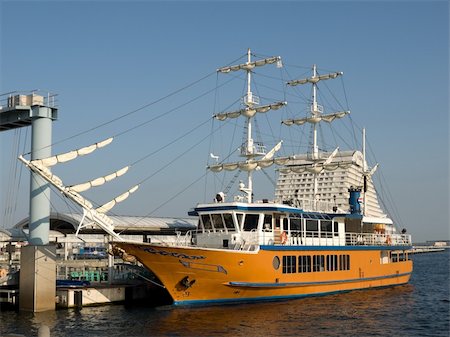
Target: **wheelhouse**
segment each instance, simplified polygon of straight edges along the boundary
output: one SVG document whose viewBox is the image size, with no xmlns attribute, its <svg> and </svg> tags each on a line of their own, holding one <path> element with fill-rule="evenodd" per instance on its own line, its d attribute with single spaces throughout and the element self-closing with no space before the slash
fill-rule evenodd
<svg viewBox="0 0 450 337">
<path fill-rule="evenodd" d="M 410 236 L 401 234 L 396 234 L 391 220 L 378 218 L 366 218 L 359 215 L 330 213 L 305 212 L 301 209 L 282 204 L 256 203 L 250 204 L 233 202 L 213 205 L 200 205 L 189 215 L 197 215 L 199 219 L 198 229 L 192 240 L 199 246 L 211 248 L 220 248 L 251 251 L 256 250 L 262 245 L 320 246 L 371 245 L 397 244 L 402 245 L 410 244 Z"/>
</svg>

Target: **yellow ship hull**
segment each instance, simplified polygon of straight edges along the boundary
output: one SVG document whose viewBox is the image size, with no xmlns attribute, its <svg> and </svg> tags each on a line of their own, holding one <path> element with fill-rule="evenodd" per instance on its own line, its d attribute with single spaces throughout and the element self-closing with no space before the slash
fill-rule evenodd
<svg viewBox="0 0 450 337">
<path fill-rule="evenodd" d="M 412 261 L 405 259 L 399 262 L 382 262 L 380 256 L 382 251 L 391 252 L 385 247 L 335 247 L 263 246 L 256 252 L 190 247 L 178 247 L 118 242 L 116 245 L 135 257 L 146 267 L 154 273 L 163 284 L 171 296 L 175 304 L 186 304 L 281 299 L 320 295 L 362 289 L 400 285 L 408 282 L 412 271 Z M 283 256 L 295 256 L 297 260 L 301 256 L 311 256 L 315 255 L 331 256 L 338 255 L 348 256 L 349 262 L 348 270 L 341 270 L 337 266 L 331 272 L 329 267 L 322 266 L 321 270 L 300 271 L 295 265 L 295 270 L 285 270 Z"/>
</svg>

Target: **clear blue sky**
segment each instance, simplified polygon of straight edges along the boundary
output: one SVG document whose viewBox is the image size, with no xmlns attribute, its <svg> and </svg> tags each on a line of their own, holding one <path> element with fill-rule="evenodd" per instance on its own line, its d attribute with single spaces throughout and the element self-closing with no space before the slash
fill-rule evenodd
<svg viewBox="0 0 450 337">
<path fill-rule="evenodd" d="M 447 1 L 360 1 L 356 2 L 326 1 L 252 1 L 248 2 L 188 1 L 172 2 L 134 1 L 1 1 L 1 61 L 0 93 L 38 88 L 58 92 L 59 118 L 54 124 L 54 141 L 58 141 L 142 106 L 208 74 L 244 54 L 248 47 L 260 55 L 282 55 L 284 62 L 308 67 L 314 63 L 326 69 L 344 71 L 346 92 L 353 119 L 358 125 L 367 127 L 368 137 L 403 224 L 417 241 L 449 238 L 449 6 Z M 79 166 L 67 164 L 55 171 L 73 183 L 111 172 L 165 144 L 179 134 L 208 119 L 214 111 L 214 102 L 206 98 L 120 138 L 97 156 L 80 160 Z M 203 173 L 209 148 L 207 143 L 202 149 L 191 153 L 147 182 L 140 192 L 114 210 L 123 214 L 146 214 Z M 189 99 L 187 94 L 143 110 L 129 118 L 54 146 L 55 153 L 86 145 L 149 119 Z M 158 156 L 153 156 L 117 185 L 92 194 L 102 202 L 120 192 L 120 188 L 146 177 L 188 147 L 178 142 Z M 184 216 L 188 209 L 204 199 L 204 183 L 200 183 L 153 214 L 169 216 Z M 14 137 L 14 131 L 0 133 L 1 156 L 0 172 L 2 206 L 9 197 L 7 192 Z M 27 214 L 28 172 L 24 171 L 22 177 L 14 220 L 19 220 Z M 202 93 L 206 89 L 200 85 L 196 94 Z M 197 134 L 191 141 L 197 142 L 201 137 Z M 209 133 L 210 124 L 202 130 Z M 21 138 L 25 138 L 26 131 L 22 129 Z"/>
</svg>

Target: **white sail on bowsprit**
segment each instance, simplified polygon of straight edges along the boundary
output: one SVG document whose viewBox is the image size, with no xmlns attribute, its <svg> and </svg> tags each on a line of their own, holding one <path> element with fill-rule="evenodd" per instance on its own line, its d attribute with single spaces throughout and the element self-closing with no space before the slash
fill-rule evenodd
<svg viewBox="0 0 450 337">
<path fill-rule="evenodd" d="M 34 162 L 46 167 L 50 167 L 55 165 L 59 163 L 63 163 L 74 159 L 80 156 L 83 156 L 89 154 L 98 149 L 108 145 L 113 141 L 113 137 L 112 137 L 105 140 L 80 149 L 61 154 L 49 157 L 43 159 L 35 160 Z"/>
<path fill-rule="evenodd" d="M 87 182 L 75 185 L 70 186 L 69 188 L 74 191 L 78 192 L 82 192 L 87 190 L 93 187 L 97 187 L 103 185 L 103 184 L 123 175 L 128 171 L 129 167 L 130 166 L 127 166 L 113 173 L 95 179 Z"/>
<path fill-rule="evenodd" d="M 116 204 L 125 200 L 138 189 L 139 185 L 133 187 L 124 193 L 121 194 L 110 201 L 95 209 L 93 204 L 79 193 L 101 185 L 123 175 L 129 170 L 129 165 L 113 173 L 95 179 L 87 182 L 70 186 L 65 186 L 60 178 L 52 173 L 48 167 L 61 163 L 69 161 L 81 156 L 88 154 L 111 143 L 114 138 L 109 138 L 104 141 L 76 150 L 42 159 L 28 161 L 22 156 L 18 157 L 22 162 L 34 172 L 38 174 L 54 186 L 65 196 L 83 208 L 83 217 L 77 229 L 77 234 L 83 226 L 83 222 L 85 218 L 89 219 L 116 239 L 121 241 L 123 240 L 114 230 L 113 221 L 105 213 L 111 210 Z"/>
</svg>

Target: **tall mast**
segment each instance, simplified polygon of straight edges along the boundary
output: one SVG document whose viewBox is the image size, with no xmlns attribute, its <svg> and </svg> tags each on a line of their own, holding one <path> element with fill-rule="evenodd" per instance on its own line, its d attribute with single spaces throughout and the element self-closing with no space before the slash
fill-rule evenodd
<svg viewBox="0 0 450 337">
<path fill-rule="evenodd" d="M 312 117 L 318 117 L 323 110 L 319 112 L 319 106 L 317 102 L 317 83 L 313 81 L 312 85 L 313 89 L 312 98 L 313 99 L 311 109 Z M 319 155 L 317 139 L 317 123 L 313 123 L 313 134 L 312 155 L 312 159 L 315 161 L 319 159 Z M 313 172 L 313 200 L 314 210 L 318 209 L 316 204 L 318 197 L 318 182 L 317 173 Z M 317 68 L 315 63 L 313 66 L 313 78 L 317 78 Z"/>
<path fill-rule="evenodd" d="M 246 153 L 241 153 L 248 157 L 252 156 L 254 152 L 252 134 L 252 124 L 251 117 L 247 117 L 247 140 Z M 251 108 L 255 102 L 253 100 L 253 96 L 251 90 L 251 69 L 246 69 L 247 77 L 247 94 L 244 100 L 244 104 L 249 108 Z M 247 194 L 247 202 L 250 203 L 252 202 L 252 170 L 248 171 Z M 251 62 L 251 51 L 249 47 L 247 54 L 247 63 L 250 64 Z"/>
<path fill-rule="evenodd" d="M 363 215 L 366 215 L 366 210 L 367 206 L 366 195 L 368 189 L 368 185 L 370 180 L 372 176 L 376 171 L 379 165 L 380 164 L 377 164 L 369 170 L 366 160 L 366 132 L 365 128 L 363 128 L 362 133 L 362 141 L 363 163 Z"/>
<path fill-rule="evenodd" d="M 366 138 L 365 132 L 365 128 L 363 128 L 362 131 L 362 143 L 363 163 L 363 216 L 367 215 L 366 214 L 366 200 L 367 182 L 367 173 L 366 154 L 366 149 L 365 136 Z"/>
<path fill-rule="evenodd" d="M 269 165 L 274 152 L 278 151 L 280 144 L 275 147 L 269 158 L 263 146 L 259 144 L 255 144 L 252 135 L 252 119 L 256 113 L 264 113 L 270 110 L 276 110 L 287 104 L 284 102 L 278 102 L 271 104 L 263 105 L 259 105 L 259 97 L 252 94 L 251 87 L 251 76 L 253 68 L 276 63 L 279 68 L 281 65 L 281 57 L 271 57 L 254 61 L 251 60 L 251 50 L 247 49 L 247 63 L 219 68 L 217 71 L 221 73 L 228 73 L 234 71 L 246 70 L 247 91 L 243 101 L 244 107 L 236 111 L 214 114 L 215 118 L 222 121 L 231 118 L 236 118 L 240 116 L 246 117 L 246 137 L 244 143 L 241 147 L 241 156 L 246 158 L 245 162 L 229 164 L 218 164 L 207 167 L 216 173 L 225 168 L 225 170 L 233 170 L 238 168 L 248 172 L 247 187 L 242 182 L 239 189 L 246 194 L 246 202 L 252 203 L 252 193 L 253 189 L 252 176 L 252 171 L 258 167 L 262 169 L 263 165 Z M 255 158 L 263 156 L 264 162 L 260 164 Z"/>
<path fill-rule="evenodd" d="M 329 114 L 323 114 L 323 106 L 319 105 L 317 101 L 317 83 L 322 80 L 334 79 L 344 74 L 341 72 L 337 72 L 321 75 L 317 75 L 317 66 L 314 64 L 312 68 L 313 73 L 312 77 L 290 81 L 286 84 L 293 86 L 310 83 L 312 84 L 312 101 L 310 109 L 311 115 L 304 118 L 285 120 L 281 122 L 287 126 L 296 125 L 302 125 L 306 123 L 312 124 L 313 132 L 313 141 L 311 151 L 312 166 L 307 170 L 313 173 L 313 206 L 315 211 L 317 207 L 318 191 L 318 181 L 317 177 L 323 170 L 323 166 L 330 164 L 332 159 L 337 153 L 337 148 L 323 163 L 319 155 L 319 150 L 317 138 L 317 124 L 322 121 L 330 123 L 336 119 L 341 118 L 350 113 L 349 111 L 342 111 Z"/>
<path fill-rule="evenodd" d="M 323 110 L 321 106 L 319 110 L 319 106 L 317 102 L 317 82 L 313 82 L 312 84 L 313 88 L 312 98 L 313 100 L 311 109 L 312 117 L 318 117 Z M 313 123 L 313 135 L 312 156 L 313 160 L 317 160 L 319 157 L 317 139 L 317 123 Z M 317 68 L 315 64 L 313 66 L 313 78 L 317 78 Z"/>
</svg>

